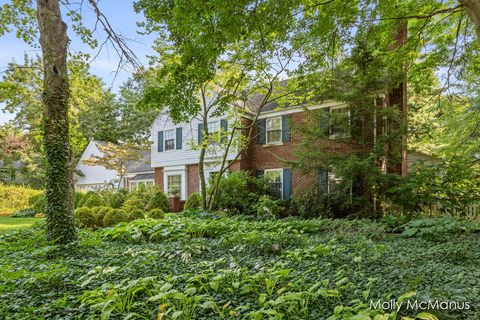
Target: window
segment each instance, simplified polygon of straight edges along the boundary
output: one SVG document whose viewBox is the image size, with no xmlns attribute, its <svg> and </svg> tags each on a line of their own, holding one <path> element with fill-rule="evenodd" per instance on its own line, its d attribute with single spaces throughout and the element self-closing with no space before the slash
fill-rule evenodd
<svg viewBox="0 0 480 320">
<path fill-rule="evenodd" d="M 208 131 L 210 135 L 216 132 L 219 132 L 220 130 L 220 125 L 219 121 L 211 121 L 213 122 L 208 122 L 207 125 Z"/>
<path fill-rule="evenodd" d="M 330 108 L 330 112 L 332 115 L 330 127 L 330 138 L 337 138 L 348 137 L 350 134 L 349 128 L 350 126 L 350 120 L 348 107 L 344 107 Z"/>
<path fill-rule="evenodd" d="M 266 121 L 266 143 L 274 143 L 281 142 L 282 138 L 282 118 L 280 117 L 275 117 L 273 118 L 267 118 Z"/>
<path fill-rule="evenodd" d="M 328 193 L 334 193 L 340 191 L 341 178 L 340 178 L 334 174 L 336 173 L 328 172 Z"/>
<path fill-rule="evenodd" d="M 168 195 L 171 196 L 178 196 L 178 198 L 181 194 L 181 175 L 169 175 L 167 178 L 167 185 Z"/>
<path fill-rule="evenodd" d="M 274 191 L 278 194 L 279 198 L 282 198 L 283 182 L 283 170 L 281 169 L 273 169 L 271 170 L 265 170 L 264 177 L 271 185 Z"/>
<path fill-rule="evenodd" d="M 165 133 L 165 149 L 166 151 L 175 149 L 175 130 L 173 129 L 169 130 L 166 130 Z"/>
<path fill-rule="evenodd" d="M 133 190 L 137 190 L 142 185 L 146 187 L 153 186 L 154 184 L 154 182 L 152 181 L 132 181 L 134 182 L 130 182 L 130 188 L 133 192 Z"/>
</svg>

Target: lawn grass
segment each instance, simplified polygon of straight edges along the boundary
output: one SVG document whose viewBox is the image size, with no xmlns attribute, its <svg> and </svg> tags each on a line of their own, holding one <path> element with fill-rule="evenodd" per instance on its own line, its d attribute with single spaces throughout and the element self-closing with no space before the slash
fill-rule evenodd
<svg viewBox="0 0 480 320">
<path fill-rule="evenodd" d="M 241 217 L 187 217 L 177 214 L 157 220 L 141 220 L 122 224 L 110 229 L 79 232 L 79 244 L 57 247 L 46 241 L 44 231 L 36 227 L 22 233 L 0 235 L 0 319 L 289 319 L 375 319 L 369 304 L 370 299 L 386 301 L 408 293 L 418 300 L 436 299 L 471 303 L 469 310 L 429 310 L 440 319 L 480 319 L 480 238 L 477 233 L 463 234 L 439 240 L 385 233 L 381 224 L 365 220 L 360 221 L 315 219 L 309 220 L 294 219 L 263 221 Z M 423 310 L 403 310 L 400 315 L 414 316 Z M 376 319 L 399 319 L 395 315 Z"/>
<path fill-rule="evenodd" d="M 33 224 L 37 222 L 43 220 L 39 218 L 14 218 L 2 216 L 0 216 L 0 233 L 12 232 L 13 231 L 30 228 Z"/>
</svg>

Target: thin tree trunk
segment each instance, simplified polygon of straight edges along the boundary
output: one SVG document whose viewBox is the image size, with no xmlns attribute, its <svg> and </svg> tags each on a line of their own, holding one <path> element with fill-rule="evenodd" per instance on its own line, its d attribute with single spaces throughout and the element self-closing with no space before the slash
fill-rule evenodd
<svg viewBox="0 0 480 320">
<path fill-rule="evenodd" d="M 46 211 L 47 219 L 47 238 L 58 243 L 67 243 L 76 240 L 76 231 L 73 214 L 73 173 L 71 163 L 71 149 L 69 139 L 69 131 L 68 110 L 69 88 L 67 69 L 67 53 L 68 39 L 66 31 L 68 26 L 62 21 L 61 13 L 58 0 L 37 0 L 37 16 L 40 34 L 40 42 L 43 56 L 44 72 L 44 79 L 42 100 L 44 111 L 44 142 L 47 164 L 45 189 L 47 201 Z"/>
</svg>

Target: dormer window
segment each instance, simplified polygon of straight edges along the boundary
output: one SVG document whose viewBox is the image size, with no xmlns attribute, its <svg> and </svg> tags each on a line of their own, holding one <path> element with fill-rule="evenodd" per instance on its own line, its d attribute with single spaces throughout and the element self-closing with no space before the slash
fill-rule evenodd
<svg viewBox="0 0 480 320">
<path fill-rule="evenodd" d="M 172 130 L 166 130 L 165 133 L 165 151 L 172 150 L 176 149 L 175 148 L 175 129 L 170 129 Z"/>
<path fill-rule="evenodd" d="M 267 118 L 266 121 L 266 143 L 269 144 L 274 143 L 278 143 L 282 141 L 282 117 L 278 117 Z"/>
</svg>

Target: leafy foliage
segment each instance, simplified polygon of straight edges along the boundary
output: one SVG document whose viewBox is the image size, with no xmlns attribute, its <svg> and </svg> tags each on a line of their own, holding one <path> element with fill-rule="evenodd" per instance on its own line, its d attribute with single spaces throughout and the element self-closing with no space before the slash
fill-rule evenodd
<svg viewBox="0 0 480 320">
<path fill-rule="evenodd" d="M 201 209 L 201 196 L 198 192 L 194 192 L 196 193 L 193 193 L 189 196 L 188 197 L 185 203 L 184 208 L 186 210 L 191 209 L 196 210 Z"/>
<path fill-rule="evenodd" d="M 31 205 L 30 198 L 35 196 L 39 197 L 41 195 L 41 191 L 29 188 L 28 187 L 12 186 L 0 184 L 0 215 L 9 215 L 16 211 L 27 208 Z"/>
<path fill-rule="evenodd" d="M 129 317 L 197 319 L 213 319 L 227 317 L 247 319 L 280 317 L 294 319 L 361 319 L 366 317 L 392 320 L 396 317 L 416 317 L 415 311 L 403 309 L 399 312 L 370 309 L 369 300 L 439 299 L 444 300 L 468 301 L 475 305 L 480 302 L 475 288 L 478 283 L 477 265 L 480 260 L 480 254 L 470 248 L 478 246 L 478 236 L 465 233 L 446 242 L 432 241 L 423 237 L 386 236 L 380 224 L 366 220 L 291 219 L 260 221 L 246 217 L 222 217 L 211 214 L 198 215 L 167 214 L 162 220 L 141 220 L 120 224 L 110 229 L 81 232 L 78 244 L 65 251 L 44 240 L 41 229 L 0 236 L 2 290 L 0 294 L 0 318 L 10 316 L 48 318 L 75 318 L 81 311 L 83 317 L 112 319 Z M 431 310 L 438 319 L 476 319 L 479 310 L 471 308 L 460 310 Z"/>
</svg>

